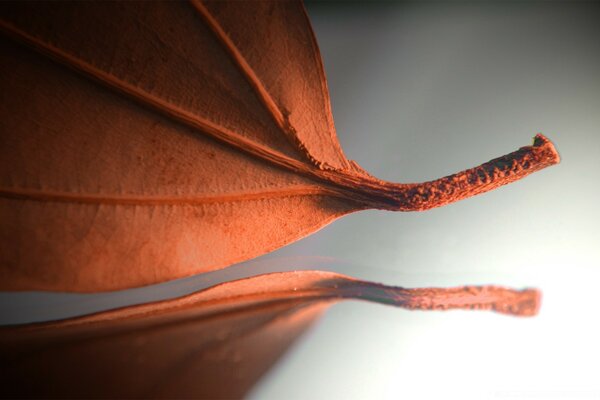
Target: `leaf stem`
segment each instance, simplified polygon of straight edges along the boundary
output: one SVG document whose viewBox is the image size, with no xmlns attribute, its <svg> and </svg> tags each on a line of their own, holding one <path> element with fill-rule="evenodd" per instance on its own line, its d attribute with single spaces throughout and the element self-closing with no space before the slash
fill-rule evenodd
<svg viewBox="0 0 600 400">
<path fill-rule="evenodd" d="M 361 185 L 363 190 L 373 201 L 368 203 L 368 207 L 397 211 L 422 211 L 452 203 L 469 197 L 489 191 L 523 178 L 532 173 L 560 162 L 560 157 L 551 141 L 541 134 L 536 134 L 532 145 L 523 147 L 511 153 L 494 159 L 479 166 L 435 180 L 416 184 L 400 184 L 380 181 Z"/>
</svg>

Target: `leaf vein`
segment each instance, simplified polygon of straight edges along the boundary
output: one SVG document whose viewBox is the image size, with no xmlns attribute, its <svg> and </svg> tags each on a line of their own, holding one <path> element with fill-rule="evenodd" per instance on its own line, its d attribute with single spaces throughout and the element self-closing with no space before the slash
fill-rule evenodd
<svg viewBox="0 0 600 400">
<path fill-rule="evenodd" d="M 233 61 L 247 81 L 263 105 L 269 113 L 279 128 L 291 144 L 309 161 L 314 165 L 321 168 L 327 166 L 324 162 L 317 159 L 313 156 L 305 145 L 300 139 L 295 128 L 291 123 L 286 115 L 272 97 L 266 87 L 235 44 L 216 19 L 204 5 L 200 0 L 190 0 L 191 4 L 206 24 L 214 34 L 224 49 L 230 56 Z"/>
<path fill-rule="evenodd" d="M 127 195 L 84 194 L 69 192 L 49 191 L 15 188 L 0 188 L 0 197 L 4 198 L 40 201 L 94 204 L 125 205 L 151 206 L 172 205 L 199 205 L 248 201 L 265 199 L 304 196 L 340 196 L 336 192 L 321 187 L 308 185 L 249 192 L 240 192 L 210 195 L 186 196 L 163 196 Z"/>
<path fill-rule="evenodd" d="M 207 135 L 240 151 L 277 166 L 291 171 L 323 180 L 324 178 L 312 166 L 289 157 L 282 153 L 240 135 L 224 127 L 177 106 L 157 96 L 151 94 L 69 53 L 25 32 L 5 21 L 0 20 L 0 29 L 10 37 L 29 46 L 38 52 L 61 64 L 74 70 L 133 100 L 140 105 L 148 107 L 175 121 L 195 130 Z"/>
</svg>

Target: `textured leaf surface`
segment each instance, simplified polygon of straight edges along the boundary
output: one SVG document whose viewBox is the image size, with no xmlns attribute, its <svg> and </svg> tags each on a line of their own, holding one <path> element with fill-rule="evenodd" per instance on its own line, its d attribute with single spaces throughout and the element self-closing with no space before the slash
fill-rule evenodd
<svg viewBox="0 0 600 400">
<path fill-rule="evenodd" d="M 356 280 L 339 274 L 315 271 L 304 271 L 269 274 L 225 283 L 181 298 L 119 309 L 63 321 L 0 329 L 1 383 L 3 397 L 114 398 L 240 398 L 311 323 L 333 302 L 346 298 L 367 300 L 414 309 L 438 309 L 461 308 L 490 309 L 509 314 L 526 316 L 535 314 L 539 306 L 539 293 L 531 289 L 519 291 L 498 287 L 463 287 L 447 289 L 405 289 Z"/>
<path fill-rule="evenodd" d="M 540 134 L 532 145 L 471 170 L 423 184 L 395 184 L 377 180 L 344 156 L 336 138 L 322 64 L 311 28 L 301 2 L 196 2 L 1 2 L 0 123 L 0 290 L 106 291 L 144 285 L 217 269 L 266 253 L 312 233 L 338 217 L 361 209 L 422 210 L 439 206 L 498 187 L 559 161 L 551 143 Z"/>
</svg>

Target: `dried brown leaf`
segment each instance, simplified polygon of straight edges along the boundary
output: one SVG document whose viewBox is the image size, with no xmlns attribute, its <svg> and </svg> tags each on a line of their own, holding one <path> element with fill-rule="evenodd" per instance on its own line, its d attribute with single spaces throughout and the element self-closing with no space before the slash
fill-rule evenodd
<svg viewBox="0 0 600 400">
<path fill-rule="evenodd" d="M 173 2 L 0 2 L 1 57 L 0 68 L 0 289 L 92 291 L 113 290 L 149 284 L 222 268 L 273 250 L 304 237 L 345 214 L 368 208 L 409 211 L 436 207 L 501 186 L 558 161 L 558 155 L 547 138 L 537 135 L 533 145 L 466 171 L 423 184 L 394 184 L 374 178 L 345 157 L 336 138 L 322 63 L 306 14 L 300 2 Z"/>
</svg>

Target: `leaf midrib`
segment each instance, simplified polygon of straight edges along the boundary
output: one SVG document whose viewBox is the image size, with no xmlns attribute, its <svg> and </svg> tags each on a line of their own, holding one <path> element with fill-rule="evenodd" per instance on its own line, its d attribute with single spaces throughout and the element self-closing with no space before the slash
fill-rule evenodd
<svg viewBox="0 0 600 400">
<path fill-rule="evenodd" d="M 332 178 L 336 175 L 341 177 L 345 175 L 335 171 L 324 170 L 294 159 L 262 144 L 258 143 L 186 110 L 120 79 L 109 73 L 75 56 L 24 31 L 5 21 L 0 20 L 0 30 L 16 41 L 23 43 L 56 62 L 73 70 L 134 101 L 139 105 L 151 108 L 170 119 L 211 137 L 244 153 L 276 166 L 324 183 L 330 188 L 326 190 L 330 195 L 335 193 L 339 197 L 348 198 L 348 190 L 353 191 L 357 189 L 346 182 L 340 182 Z M 2 193 L 16 193 L 14 189 L 3 188 Z"/>
</svg>

